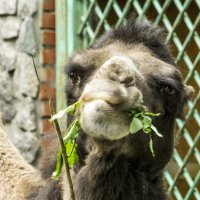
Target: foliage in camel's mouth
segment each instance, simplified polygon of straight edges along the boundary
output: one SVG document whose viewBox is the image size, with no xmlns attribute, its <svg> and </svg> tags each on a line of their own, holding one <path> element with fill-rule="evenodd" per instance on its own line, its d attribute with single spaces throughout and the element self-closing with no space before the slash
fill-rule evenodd
<svg viewBox="0 0 200 200">
<path fill-rule="evenodd" d="M 145 111 L 142 107 L 140 108 L 135 108 L 127 113 L 132 119 L 130 126 L 130 134 L 133 134 L 138 133 L 141 129 L 144 133 L 149 135 L 149 147 L 153 157 L 155 157 L 154 148 L 153 150 L 152 132 L 153 132 L 159 137 L 163 137 L 158 131 L 156 127 L 152 124 L 152 118 L 155 117 L 159 116 L 161 114 L 157 114 L 149 112 L 145 112 Z M 80 125 L 79 118 L 76 118 L 70 125 L 66 131 L 64 135 L 63 139 L 65 146 L 68 159 L 69 166 L 72 167 L 74 164 L 78 162 L 78 156 L 76 150 L 77 145 L 76 145 L 75 141 L 78 135 L 80 129 Z M 65 109 L 60 111 L 56 114 L 51 117 L 50 121 L 53 121 L 57 119 L 61 118 L 67 113 L 74 116 L 76 111 L 81 105 L 81 101 L 79 101 L 69 106 Z M 62 153 L 61 149 L 60 149 L 57 156 L 57 161 L 56 168 L 52 176 L 54 178 L 58 178 L 61 172 L 62 167 L 63 163 Z"/>
</svg>

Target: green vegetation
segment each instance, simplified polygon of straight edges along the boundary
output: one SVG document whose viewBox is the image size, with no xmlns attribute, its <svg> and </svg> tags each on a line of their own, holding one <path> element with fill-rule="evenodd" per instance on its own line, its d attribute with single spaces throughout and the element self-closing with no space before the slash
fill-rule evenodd
<svg viewBox="0 0 200 200">
<path fill-rule="evenodd" d="M 66 150 L 67 160 L 68 158 L 68 163 L 70 168 L 76 163 L 78 162 L 78 156 L 76 150 L 77 145 L 75 142 L 76 139 L 78 135 L 80 128 L 80 126 L 79 119 L 75 119 L 68 128 L 64 135 L 63 140 Z M 75 114 L 77 108 L 80 107 L 80 102 L 77 102 L 67 107 L 66 109 L 62 110 L 56 114 L 51 117 L 50 121 L 53 121 L 63 117 L 66 113 L 73 115 Z M 57 156 L 57 161 L 56 168 L 52 175 L 53 178 L 58 178 L 61 172 L 63 161 L 62 153 L 61 149 L 60 149 Z"/>
<path fill-rule="evenodd" d="M 149 147 L 151 151 L 153 157 L 155 157 L 155 155 L 153 147 L 152 135 L 152 131 L 159 137 L 163 137 L 158 131 L 156 127 L 152 124 L 152 118 L 150 117 L 156 117 L 160 115 L 161 114 L 150 113 L 152 112 L 146 112 L 142 109 L 141 108 L 137 108 L 129 112 L 130 117 L 132 117 L 132 121 L 130 125 L 130 133 L 133 134 L 137 133 L 138 131 L 143 130 L 143 132 L 149 135 Z"/>
<path fill-rule="evenodd" d="M 160 115 L 161 114 L 155 114 L 150 112 L 146 112 L 141 108 L 137 108 L 128 112 L 128 114 L 132 119 L 132 121 L 130 125 L 130 134 L 134 134 L 139 132 L 141 129 L 144 133 L 149 135 L 149 147 L 153 157 L 155 157 L 155 155 L 153 147 L 152 134 L 152 130 L 158 137 L 162 137 L 162 136 L 158 131 L 154 125 L 152 123 L 152 117 L 156 117 Z M 71 167 L 76 163 L 78 162 L 78 156 L 76 150 L 77 145 L 76 145 L 75 141 L 78 135 L 80 129 L 80 125 L 79 118 L 76 118 L 70 125 L 64 135 L 63 139 L 66 150 L 69 166 Z M 77 102 L 67 107 L 66 109 L 62 110 L 56 114 L 51 117 L 50 121 L 53 121 L 63 117 L 66 113 L 67 113 L 74 116 L 77 109 L 80 107 L 81 103 L 80 101 Z M 63 163 L 62 153 L 61 149 L 60 149 L 57 156 L 57 161 L 56 168 L 52 176 L 54 178 L 58 178 L 61 172 L 62 167 Z"/>
</svg>

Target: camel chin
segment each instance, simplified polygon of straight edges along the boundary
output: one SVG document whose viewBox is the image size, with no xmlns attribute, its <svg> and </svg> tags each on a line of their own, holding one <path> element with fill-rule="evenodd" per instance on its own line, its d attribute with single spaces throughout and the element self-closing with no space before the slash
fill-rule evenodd
<svg viewBox="0 0 200 200">
<path fill-rule="evenodd" d="M 129 133 L 130 118 L 126 115 L 126 112 L 121 112 L 117 111 L 108 103 L 103 100 L 93 100 L 95 101 L 85 102 L 81 109 L 80 120 L 80 122 L 81 126 L 85 133 L 95 138 L 101 139 L 116 140 L 124 137 L 128 135 Z"/>
</svg>

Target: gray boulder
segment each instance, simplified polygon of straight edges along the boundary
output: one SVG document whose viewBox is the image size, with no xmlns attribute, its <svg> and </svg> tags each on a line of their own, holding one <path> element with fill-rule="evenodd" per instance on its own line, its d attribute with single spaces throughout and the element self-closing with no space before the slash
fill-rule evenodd
<svg viewBox="0 0 200 200">
<path fill-rule="evenodd" d="M 1 116 L 2 114 L 2 119 L 3 123 L 10 123 L 16 114 L 16 110 L 13 104 L 13 91 L 11 78 L 9 76 L 6 71 L 4 71 L 0 73 L 0 108 Z"/>
<path fill-rule="evenodd" d="M 16 66 L 16 70 L 14 74 L 13 82 L 14 90 L 15 97 L 16 97 L 19 99 L 26 97 L 36 98 L 38 91 L 38 81 L 34 71 L 33 62 L 31 57 L 24 53 L 18 53 Z"/>
<path fill-rule="evenodd" d="M 18 9 L 18 14 L 21 18 L 30 17 L 37 12 L 38 6 L 38 0 L 18 0 L 18 6 L 16 7 L 18 7 L 17 11 Z"/>
<path fill-rule="evenodd" d="M 14 14 L 16 13 L 17 1 L 18 0 L 0 0 L 0 15 L 7 15 Z"/>
<path fill-rule="evenodd" d="M 18 42 L 18 48 L 23 52 L 25 52 L 31 55 L 32 55 L 33 50 L 37 50 L 38 46 L 37 41 L 35 30 L 35 27 L 33 19 L 29 18 L 25 18 L 21 26 Z"/>
<path fill-rule="evenodd" d="M 17 55 L 16 51 L 12 45 L 8 43 L 1 43 L 0 46 L 0 71 L 4 70 L 9 71 L 9 72 L 14 70 L 16 66 L 16 59 Z"/>
<path fill-rule="evenodd" d="M 31 132 L 36 131 L 36 116 L 34 104 L 33 100 L 29 97 L 25 98 L 24 99 L 24 100 L 19 103 L 17 107 L 17 112 L 18 110 L 16 117 L 15 116 L 17 127 L 25 131 Z"/>
<path fill-rule="evenodd" d="M 18 18 L 11 16 L 3 18 L 1 20 L 1 25 L 0 29 L 1 33 L 1 37 L 4 39 L 10 39 L 18 37 L 18 35 L 20 27 L 20 20 Z"/>
<path fill-rule="evenodd" d="M 27 162 L 29 163 L 33 162 L 36 156 L 36 154 L 39 148 L 38 140 L 36 136 L 35 137 L 36 133 L 34 132 L 26 132 L 23 130 L 17 127 L 17 126 L 14 120 L 13 123 L 9 126 L 5 126 L 5 130 L 7 133 L 11 141 L 20 151 L 20 152 Z"/>
</svg>

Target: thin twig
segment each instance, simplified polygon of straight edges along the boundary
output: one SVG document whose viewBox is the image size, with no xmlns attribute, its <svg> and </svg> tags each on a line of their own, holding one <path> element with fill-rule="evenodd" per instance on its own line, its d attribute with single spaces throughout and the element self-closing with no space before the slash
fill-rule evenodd
<svg viewBox="0 0 200 200">
<path fill-rule="evenodd" d="M 64 144 L 62 135 L 60 127 L 58 122 L 56 118 L 54 121 L 54 126 L 56 130 L 57 135 L 59 140 L 62 152 L 62 155 L 66 172 L 67 176 L 68 184 L 69 182 L 70 195 L 72 200 L 75 200 L 75 195 L 73 187 L 72 178 L 71 180 L 70 170 L 67 157 L 65 145 Z M 46 89 L 40 79 L 36 68 L 35 62 L 33 57 L 32 55 L 33 64 L 36 75 L 40 85 L 45 93 L 49 101 L 50 110 L 52 117 L 55 113 L 55 112 L 53 104 L 51 99 Z"/>
<path fill-rule="evenodd" d="M 58 123 L 57 119 L 54 120 L 54 124 L 57 134 L 57 135 L 59 139 L 60 144 L 62 152 L 63 159 L 64 163 L 67 176 L 68 182 L 69 182 L 70 194 L 72 200 L 75 200 L 75 196 L 73 186 L 71 177 L 70 173 L 69 166 L 66 153 L 66 149 L 63 141 L 62 135 L 59 124 Z M 55 114 L 54 108 L 52 103 L 53 102 L 49 101 L 50 109 L 50 111 L 52 115 Z"/>
<path fill-rule="evenodd" d="M 45 94 L 50 101 L 52 101 L 47 91 L 42 82 L 43 81 L 41 81 L 36 68 L 35 62 L 33 57 L 32 55 L 32 59 L 35 72 L 37 78 L 40 85 L 43 89 L 43 90 L 45 93 Z"/>
</svg>

